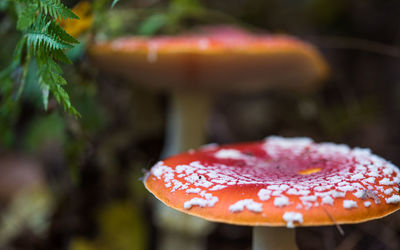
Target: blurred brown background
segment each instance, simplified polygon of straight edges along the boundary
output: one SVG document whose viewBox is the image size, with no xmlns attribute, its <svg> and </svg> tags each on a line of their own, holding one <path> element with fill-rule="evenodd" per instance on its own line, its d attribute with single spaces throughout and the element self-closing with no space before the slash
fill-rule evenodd
<svg viewBox="0 0 400 250">
<path fill-rule="evenodd" d="M 305 94 L 283 91 L 269 91 L 248 95 L 221 95 L 216 99 L 208 125 L 208 142 L 227 143 L 262 139 L 267 135 L 306 136 L 318 141 L 328 141 L 370 148 L 377 154 L 400 166 L 400 0 L 354 0 L 251 0 L 188 1 L 121 0 L 113 9 L 109 9 L 110 1 L 94 1 L 90 3 L 91 9 L 102 4 L 107 7 L 95 9 L 91 28 L 77 33 L 82 44 L 68 53 L 75 63 L 64 67 L 72 102 L 83 116 L 79 120 L 68 116 L 50 99 L 48 112 L 43 111 L 40 100 L 40 93 L 33 78 L 28 83 L 18 110 L 10 119 L 12 126 L 2 128 L 0 150 L 0 249 L 63 249 L 80 250 L 103 249 L 156 249 L 158 233 L 152 219 L 152 197 L 144 188 L 140 178 L 159 158 L 163 146 L 167 99 L 165 94 L 131 83 L 120 77 L 102 72 L 92 66 L 85 53 L 85 47 L 92 38 L 105 39 L 132 34 L 148 35 L 173 34 L 190 30 L 199 25 L 219 23 L 241 25 L 246 28 L 274 33 L 292 34 L 312 43 L 320 49 L 331 67 L 331 75 L 317 91 Z M 400 217 L 398 213 L 381 220 L 343 227 L 345 235 L 341 236 L 335 227 L 296 228 L 299 249 L 400 249 Z M 207 239 L 207 249 L 251 249 L 251 228 L 220 224 Z M 7 65 L 17 37 L 14 17 L 4 9 L 0 16 L 0 67 Z M 79 1 L 62 1 L 71 8 Z"/>
</svg>

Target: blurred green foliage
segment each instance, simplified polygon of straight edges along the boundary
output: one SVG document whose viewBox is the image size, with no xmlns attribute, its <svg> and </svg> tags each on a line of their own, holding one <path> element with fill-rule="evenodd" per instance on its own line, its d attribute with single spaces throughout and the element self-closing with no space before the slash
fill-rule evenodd
<svg viewBox="0 0 400 250">
<path fill-rule="evenodd" d="M 172 0 L 167 3 L 162 1 L 156 3 L 148 8 L 139 8 L 131 9 L 117 8 L 107 12 L 103 12 L 103 16 L 98 16 L 97 26 L 97 39 L 102 40 L 106 40 L 112 38 L 131 34 L 133 35 L 150 36 L 158 34 L 175 34 L 189 29 L 193 26 L 200 25 L 204 25 L 216 23 L 220 24 L 225 23 L 245 25 L 241 20 L 223 12 L 205 7 L 204 2 L 197 0 Z"/>
<path fill-rule="evenodd" d="M 42 149 L 50 143 L 56 142 L 63 145 L 66 139 L 65 125 L 62 116 L 61 116 L 55 112 L 51 114 L 43 117 L 37 117 L 32 120 L 29 124 L 26 133 L 24 137 L 24 144 L 27 152 L 33 152 L 38 151 Z"/>
<path fill-rule="evenodd" d="M 59 103 L 63 104 L 65 110 L 77 117 L 78 113 L 69 101 L 69 97 L 62 86 L 66 84 L 65 80 L 62 76 L 62 70 L 56 62 L 71 63 L 64 53 L 65 49 L 72 48 L 78 41 L 67 33 L 60 26 L 57 21 L 63 19 L 78 18 L 71 10 L 66 7 L 58 0 L 49 0 L 41 1 L 33 0 L 27 1 L 13 0 L 7 0 L 8 5 L 5 9 L 16 14 L 17 18 L 16 28 L 23 34 L 16 46 L 13 59 L 9 66 L 3 71 L 2 80 L 5 87 L 2 89 L 3 97 L 3 101 L 6 101 L 14 96 L 14 101 L 18 100 L 24 88 L 27 73 L 31 60 L 35 60 L 37 64 L 37 80 L 42 92 L 43 105 L 47 110 L 49 92 L 51 92 Z M 14 90 L 18 93 L 14 94 L 7 85 L 18 85 Z M 12 79 L 12 74 L 20 71 L 18 79 Z M 7 109 L 7 104 L 0 107 Z"/>
<path fill-rule="evenodd" d="M 183 28 L 182 25 L 182 20 L 192 17 L 200 17 L 205 15 L 206 11 L 203 7 L 198 0 L 173 0 L 168 7 L 164 10 L 159 10 L 149 16 L 145 19 L 141 23 L 138 28 L 138 34 L 145 35 L 149 36 L 155 34 L 164 28 L 167 29 L 167 33 L 175 33 Z"/>
</svg>

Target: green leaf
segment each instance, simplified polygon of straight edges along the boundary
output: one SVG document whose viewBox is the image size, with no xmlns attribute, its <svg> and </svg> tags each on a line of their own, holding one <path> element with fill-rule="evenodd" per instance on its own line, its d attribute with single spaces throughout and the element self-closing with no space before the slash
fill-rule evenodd
<svg viewBox="0 0 400 250">
<path fill-rule="evenodd" d="M 62 72 L 61 68 L 60 68 L 56 62 L 45 54 L 41 54 L 36 57 L 39 68 L 38 75 L 39 83 L 42 89 L 42 90 L 48 88 L 53 95 L 56 99 L 58 103 L 63 105 L 65 110 L 76 117 L 80 116 L 79 112 L 73 107 L 70 101 L 69 97 L 67 93 L 62 86 L 63 85 L 67 84 L 66 80 L 61 76 Z M 43 101 L 44 105 L 47 102 L 48 96 L 43 96 Z"/>
<path fill-rule="evenodd" d="M 14 52 L 13 58 L 12 60 L 11 67 L 17 67 L 17 66 L 22 64 L 22 58 L 23 52 L 25 48 L 26 44 L 26 37 L 22 37 L 17 44 L 15 49 Z"/>
<path fill-rule="evenodd" d="M 41 50 L 59 50 L 71 48 L 74 46 L 71 44 L 80 43 L 77 40 L 64 31 L 60 25 L 53 20 L 49 19 L 45 16 L 42 15 L 37 17 L 37 19 L 35 23 L 31 29 L 27 30 L 25 36 L 27 40 L 28 48 L 31 49 L 34 55 Z M 62 58 L 62 60 L 66 58 Z"/>
<path fill-rule="evenodd" d="M 67 43 L 73 44 L 77 44 L 80 42 L 66 32 L 57 22 L 53 21 L 52 21 L 49 26 L 48 29 L 48 33 L 52 34 L 59 39 L 62 40 Z"/>
<path fill-rule="evenodd" d="M 58 61 L 68 64 L 72 64 L 72 62 L 65 53 L 61 50 L 57 49 L 58 50 L 54 50 L 52 54 L 53 54 L 53 58 Z"/>
<path fill-rule="evenodd" d="M 18 13 L 17 29 L 20 30 L 24 30 L 28 28 L 34 23 L 36 19 L 37 5 L 30 3 L 25 6 L 24 5 Z"/>
<path fill-rule="evenodd" d="M 47 111 L 48 105 L 49 91 L 49 87 L 47 85 L 43 85 L 45 86 L 42 86 L 42 99 L 43 105 L 45 110 Z"/>
<path fill-rule="evenodd" d="M 163 13 L 159 13 L 157 14 L 151 15 L 151 16 L 141 23 L 141 24 L 138 29 L 138 33 L 142 35 L 147 35 L 147 36 L 155 34 L 158 31 L 165 25 L 167 20 L 166 16 L 167 15 Z"/>
<path fill-rule="evenodd" d="M 39 5 L 44 14 L 52 16 L 53 18 L 60 19 L 64 19 L 64 20 L 72 18 L 73 19 L 79 19 L 79 17 L 63 4 L 62 4 L 60 0 L 39 0 Z"/>
<path fill-rule="evenodd" d="M 38 51 L 42 49 L 45 50 L 56 50 L 72 48 L 73 46 L 60 40 L 59 40 L 55 37 L 46 33 L 42 33 L 33 31 L 26 33 L 27 43 L 29 48 L 33 50 L 34 54 Z"/>
<path fill-rule="evenodd" d="M 111 8 L 112 8 L 120 1 L 118 0 L 113 0 L 112 5 L 111 3 Z"/>
</svg>

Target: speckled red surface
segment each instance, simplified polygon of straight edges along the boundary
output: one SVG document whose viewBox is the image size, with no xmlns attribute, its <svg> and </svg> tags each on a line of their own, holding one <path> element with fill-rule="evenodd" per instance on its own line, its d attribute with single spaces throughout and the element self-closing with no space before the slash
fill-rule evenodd
<svg viewBox="0 0 400 250">
<path fill-rule="evenodd" d="M 168 205 L 183 212 L 211 220 L 236 224 L 251 225 L 294 226 L 323 225 L 360 222 L 384 216 L 397 210 L 400 206 L 400 200 L 398 183 L 400 179 L 399 170 L 394 165 L 364 149 L 351 149 L 345 145 L 340 145 L 329 143 L 316 143 L 306 138 L 294 138 L 268 137 L 265 141 L 224 146 L 220 147 L 213 145 L 168 158 L 153 167 L 145 180 L 145 187 L 159 199 Z"/>
</svg>

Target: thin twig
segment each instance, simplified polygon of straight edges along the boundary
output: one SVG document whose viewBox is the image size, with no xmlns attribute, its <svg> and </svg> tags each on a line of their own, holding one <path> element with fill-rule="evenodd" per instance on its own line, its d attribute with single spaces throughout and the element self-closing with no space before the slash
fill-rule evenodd
<svg viewBox="0 0 400 250">
<path fill-rule="evenodd" d="M 383 55 L 387 56 L 400 58 L 400 47 L 393 46 L 378 42 L 364 39 L 347 37 L 328 37 L 312 36 L 308 38 L 314 41 L 319 47 L 329 49 L 341 49 L 360 50 Z"/>
<path fill-rule="evenodd" d="M 343 229 L 342 228 L 337 222 L 331 214 L 323 207 L 321 207 L 325 212 L 328 216 L 333 222 L 335 225 L 341 236 L 344 236 L 345 234 Z"/>
</svg>

